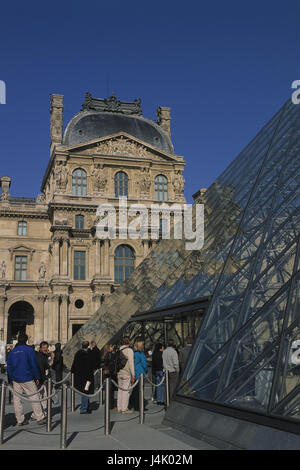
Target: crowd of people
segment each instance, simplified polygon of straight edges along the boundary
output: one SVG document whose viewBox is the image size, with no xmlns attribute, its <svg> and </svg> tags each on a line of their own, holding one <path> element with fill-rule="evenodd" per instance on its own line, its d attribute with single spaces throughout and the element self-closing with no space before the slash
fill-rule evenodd
<svg viewBox="0 0 300 470">
<path fill-rule="evenodd" d="M 81 394 L 80 414 L 91 414 L 91 406 L 89 396 L 94 393 L 95 386 L 96 370 L 103 368 L 103 379 L 112 378 L 109 396 L 110 408 L 118 413 L 129 414 L 140 409 L 140 399 L 138 381 L 141 374 L 155 383 L 153 402 L 162 407 L 166 404 L 166 390 L 164 376 L 165 371 L 169 372 L 170 399 L 174 393 L 180 374 L 183 370 L 191 349 L 192 341 L 190 337 L 186 337 L 186 345 L 178 352 L 175 347 L 173 340 L 169 340 L 165 347 L 163 341 L 158 341 L 150 352 L 152 375 L 150 379 L 149 374 L 149 364 L 144 350 L 145 346 L 143 338 L 138 336 L 131 346 L 129 337 L 124 336 L 118 345 L 108 344 L 104 347 L 102 355 L 95 341 L 83 341 L 81 349 L 76 352 L 72 364 L 71 371 L 74 375 L 74 386 Z M 17 343 L 7 356 L 7 373 L 9 382 L 12 386 L 14 391 L 14 409 L 18 426 L 23 426 L 32 421 L 42 424 L 46 424 L 47 401 L 43 399 L 46 393 L 45 385 L 49 377 L 55 378 L 55 382 L 62 382 L 64 366 L 63 355 L 60 342 L 55 345 L 55 350 L 51 352 L 48 341 L 42 341 L 36 352 L 35 347 L 27 345 L 28 338 L 26 334 L 19 334 Z M 17 393 L 31 396 L 33 411 L 29 420 L 25 418 L 21 399 Z M 143 409 L 147 410 L 145 401 Z M 60 385 L 56 383 L 56 390 Z M 115 391 L 117 395 L 115 402 Z"/>
</svg>

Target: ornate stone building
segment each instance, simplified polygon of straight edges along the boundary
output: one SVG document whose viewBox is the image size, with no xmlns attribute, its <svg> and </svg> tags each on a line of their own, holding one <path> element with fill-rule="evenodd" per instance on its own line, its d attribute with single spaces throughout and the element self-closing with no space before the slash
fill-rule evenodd
<svg viewBox="0 0 300 470">
<path fill-rule="evenodd" d="M 18 332 L 26 330 L 30 342 L 37 343 L 44 339 L 52 343 L 59 341 L 63 344 L 91 317 L 107 296 L 119 286 L 141 262 L 159 240 L 161 234 L 159 230 L 157 242 L 150 238 L 148 229 L 143 238 L 131 239 L 126 234 L 113 239 L 99 239 L 97 235 L 97 209 L 100 204 L 110 204 L 115 207 L 118 221 L 119 214 L 119 197 L 127 197 L 128 206 L 142 204 L 166 203 L 169 207 L 175 203 L 185 203 L 183 170 L 185 163 L 182 157 L 175 154 L 171 140 L 170 125 L 170 108 L 159 107 L 157 111 L 157 123 L 142 116 L 141 103 L 139 99 L 131 103 L 118 101 L 114 95 L 107 99 L 95 99 L 87 92 L 81 111 L 72 118 L 63 132 L 63 95 L 51 95 L 50 124 L 50 159 L 41 186 L 41 193 L 35 199 L 10 196 L 11 177 L 1 177 L 0 219 L 0 337 L 11 344 Z"/>
</svg>

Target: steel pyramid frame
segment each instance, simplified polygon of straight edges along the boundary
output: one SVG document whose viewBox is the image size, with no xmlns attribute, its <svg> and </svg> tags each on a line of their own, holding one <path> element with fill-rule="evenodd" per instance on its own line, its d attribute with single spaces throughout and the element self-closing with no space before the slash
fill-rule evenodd
<svg viewBox="0 0 300 470">
<path fill-rule="evenodd" d="M 243 208 L 239 217 L 239 225 L 234 240 L 230 242 L 226 261 L 215 286 L 211 302 L 197 337 L 177 391 L 177 397 L 191 398 L 195 400 L 223 405 L 273 417 L 295 420 L 300 419 L 300 285 L 300 108 L 289 100 L 226 171 L 234 174 L 239 191 L 232 190 L 232 202 Z M 197 281 L 199 296 L 204 289 L 201 276 Z M 255 176 L 248 171 L 251 161 L 256 169 Z"/>
</svg>

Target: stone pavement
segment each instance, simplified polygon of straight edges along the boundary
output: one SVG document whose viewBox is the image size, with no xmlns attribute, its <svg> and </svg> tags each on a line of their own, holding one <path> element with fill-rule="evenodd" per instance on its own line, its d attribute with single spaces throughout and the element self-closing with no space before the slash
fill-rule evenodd
<svg viewBox="0 0 300 470">
<path fill-rule="evenodd" d="M 139 424 L 139 415 L 137 411 L 132 414 L 124 415 L 111 411 L 111 433 L 108 437 L 104 435 L 104 406 L 98 407 L 98 397 L 91 399 L 93 411 L 88 415 L 79 415 L 80 396 L 76 394 L 75 413 L 70 412 L 70 391 L 68 391 L 67 442 L 67 450 L 183 450 L 214 450 L 215 448 L 208 444 L 162 424 L 165 413 L 163 407 L 153 404 L 151 400 L 151 387 L 148 383 L 145 387 L 145 397 L 148 401 L 147 410 L 145 414 L 145 424 Z M 60 407 L 59 403 L 52 406 L 53 414 L 52 425 L 52 431 L 47 434 L 45 425 L 40 426 L 33 422 L 23 427 L 17 427 L 12 403 L 8 405 L 8 392 L 7 394 L 5 416 L 4 443 L 0 446 L 0 450 L 58 450 L 60 446 Z M 26 416 L 30 416 L 31 408 L 29 402 L 24 402 L 24 409 Z"/>
</svg>

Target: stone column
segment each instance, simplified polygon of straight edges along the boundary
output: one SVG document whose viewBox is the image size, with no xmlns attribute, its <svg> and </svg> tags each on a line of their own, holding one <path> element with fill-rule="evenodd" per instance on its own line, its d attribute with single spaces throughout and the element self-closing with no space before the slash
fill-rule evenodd
<svg viewBox="0 0 300 470">
<path fill-rule="evenodd" d="M 104 266 L 104 246 L 105 240 L 99 240 L 99 245 L 100 251 L 99 255 L 100 259 L 100 272 L 101 278 L 104 274 L 105 269 Z"/>
<path fill-rule="evenodd" d="M 59 276 L 60 272 L 60 238 L 58 237 L 54 237 L 53 240 L 53 251 L 52 249 L 53 257 L 53 274 L 55 277 Z"/>
<path fill-rule="evenodd" d="M 103 258 L 104 273 L 102 273 L 106 276 L 109 276 L 109 240 L 105 239 L 107 240 L 104 240 L 104 249 Z"/>
<path fill-rule="evenodd" d="M 96 278 L 100 277 L 101 268 L 100 265 L 100 243 L 101 243 L 99 239 L 97 238 L 96 237 L 93 241 L 93 243 L 95 246 L 95 251 L 94 249 L 95 256 L 94 275 Z"/>
<path fill-rule="evenodd" d="M 40 343 L 43 339 L 44 341 L 44 333 L 45 329 L 47 331 L 44 327 L 44 323 L 45 321 L 44 316 L 45 303 L 47 296 L 45 295 L 38 295 L 39 307 L 39 311 L 35 312 L 34 325 L 34 340 L 35 344 Z"/>
<path fill-rule="evenodd" d="M 60 331 L 59 340 L 60 340 L 62 344 L 66 344 L 68 340 L 68 312 L 69 296 L 65 294 L 61 296 L 60 315 Z"/>
<path fill-rule="evenodd" d="M 0 339 L 2 339 L 6 342 L 7 340 L 7 315 L 5 315 L 5 303 L 7 299 L 6 295 L 0 295 L 0 329 L 3 335 L 3 339 L 0 334 Z"/>
<path fill-rule="evenodd" d="M 63 237 L 65 238 L 62 238 L 61 257 L 61 275 L 64 276 L 68 276 L 68 270 L 69 258 L 68 256 L 69 252 L 69 248 L 70 242 L 68 237 Z"/>
<path fill-rule="evenodd" d="M 60 295 L 55 294 L 51 296 L 50 301 L 51 299 L 50 308 L 50 313 L 49 311 L 50 317 L 50 321 L 52 324 L 52 335 L 51 340 L 55 342 L 57 342 L 59 338 L 60 334 L 59 309 Z"/>
</svg>

